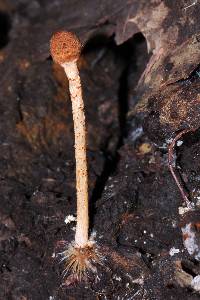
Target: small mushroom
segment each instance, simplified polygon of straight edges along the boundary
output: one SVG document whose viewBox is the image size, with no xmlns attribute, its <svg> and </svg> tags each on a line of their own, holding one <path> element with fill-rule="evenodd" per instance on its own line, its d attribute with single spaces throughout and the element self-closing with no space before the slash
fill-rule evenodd
<svg viewBox="0 0 200 300">
<path fill-rule="evenodd" d="M 71 98 L 73 118 L 74 124 L 75 144 L 76 174 L 77 207 L 77 221 L 75 237 L 75 241 L 69 245 L 67 249 L 61 253 L 66 264 L 65 274 L 70 272 L 78 276 L 79 280 L 84 274 L 85 276 L 87 270 L 96 271 L 96 267 L 92 264 L 98 262 L 100 256 L 98 254 L 97 247 L 94 241 L 90 240 L 88 234 L 89 225 L 88 202 L 88 177 L 86 151 L 86 129 L 84 108 L 84 104 L 82 96 L 82 89 L 77 63 L 81 50 L 81 43 L 74 33 L 63 31 L 58 31 L 52 37 L 50 43 L 50 49 L 53 60 L 64 68 L 64 70 L 69 81 L 69 89 Z"/>
</svg>

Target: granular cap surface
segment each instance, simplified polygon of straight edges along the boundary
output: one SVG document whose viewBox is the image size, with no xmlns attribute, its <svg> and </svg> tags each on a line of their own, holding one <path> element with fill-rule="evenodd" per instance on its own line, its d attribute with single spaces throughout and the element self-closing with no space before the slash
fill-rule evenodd
<svg viewBox="0 0 200 300">
<path fill-rule="evenodd" d="M 64 31 L 61 31 L 54 33 L 50 41 L 50 50 L 53 60 L 59 64 L 61 64 L 73 61 L 78 59 L 80 55 L 81 49 L 81 44 L 79 40 L 75 34 L 71 32 Z"/>
</svg>

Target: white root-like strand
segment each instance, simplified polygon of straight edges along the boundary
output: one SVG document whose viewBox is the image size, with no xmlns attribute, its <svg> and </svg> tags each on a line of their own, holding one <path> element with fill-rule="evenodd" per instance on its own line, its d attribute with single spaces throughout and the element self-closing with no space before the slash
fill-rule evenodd
<svg viewBox="0 0 200 300">
<path fill-rule="evenodd" d="M 97 247 L 94 242 L 90 240 L 87 245 L 88 246 L 82 247 L 78 247 L 75 242 L 70 243 L 68 246 L 63 252 L 59 253 L 58 252 L 58 256 L 61 256 L 60 261 L 60 262 L 64 262 L 65 266 L 65 268 L 63 272 L 63 278 L 69 273 L 75 275 L 78 280 L 81 280 L 86 278 L 88 273 L 93 273 L 93 274 L 97 272 L 96 265 L 98 264 L 102 264 L 104 258 L 100 254 Z"/>
</svg>

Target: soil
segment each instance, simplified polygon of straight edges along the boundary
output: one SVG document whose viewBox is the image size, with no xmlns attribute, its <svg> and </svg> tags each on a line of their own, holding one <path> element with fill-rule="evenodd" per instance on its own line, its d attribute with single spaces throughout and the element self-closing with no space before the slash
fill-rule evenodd
<svg viewBox="0 0 200 300">
<path fill-rule="evenodd" d="M 0 300 L 129 299 L 140 300 L 199 299 L 200 285 L 200 191 L 199 187 L 200 173 L 200 132 L 199 128 L 200 100 L 200 69 L 199 24 L 200 6 L 198 2 L 189 8 L 189 1 L 117 1 L 40 0 L 22 1 L 0 0 L 0 189 Z M 97 266 L 97 274 L 89 275 L 87 280 L 78 283 L 70 277 L 62 277 L 63 265 L 59 260 L 60 243 L 73 241 L 75 222 L 65 223 L 66 216 L 76 216 L 75 168 L 73 127 L 70 98 L 68 92 L 68 82 L 61 67 L 53 63 L 49 53 L 49 39 L 53 31 L 61 28 L 75 31 L 83 43 L 83 49 L 79 64 L 84 96 L 87 124 L 90 206 L 90 233 L 96 235 L 95 239 L 102 257 L 102 264 Z M 173 151 L 175 171 L 186 194 L 195 208 L 184 213 L 185 204 L 169 170 L 168 157 L 168 146 L 177 133 L 184 129 L 192 130 L 183 136 Z"/>
</svg>

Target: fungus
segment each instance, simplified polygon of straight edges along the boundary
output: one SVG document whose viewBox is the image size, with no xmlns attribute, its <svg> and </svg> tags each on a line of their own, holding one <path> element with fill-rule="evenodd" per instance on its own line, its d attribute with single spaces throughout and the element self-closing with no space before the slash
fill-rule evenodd
<svg viewBox="0 0 200 300">
<path fill-rule="evenodd" d="M 76 35 L 70 32 L 62 31 L 58 31 L 52 37 L 50 43 L 50 49 L 53 60 L 63 67 L 69 82 L 69 88 L 72 105 L 73 120 L 74 124 L 75 144 L 76 174 L 77 211 L 77 220 L 75 237 L 75 241 L 70 244 L 62 253 L 62 259 L 65 263 L 65 268 L 64 273 L 65 275 L 70 272 L 77 276 L 80 280 L 89 270 L 95 272 L 96 269 L 93 263 L 98 262 L 100 256 L 98 254 L 97 247 L 93 240 L 89 239 L 88 233 L 89 227 L 88 200 L 88 177 L 86 151 L 86 131 L 84 107 L 81 84 L 77 63 L 81 50 L 81 44 Z"/>
</svg>

